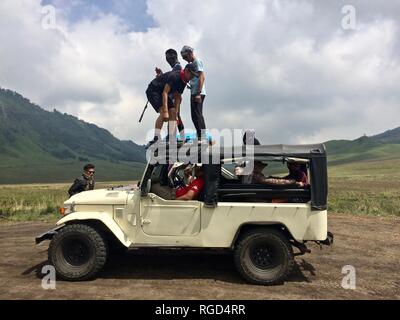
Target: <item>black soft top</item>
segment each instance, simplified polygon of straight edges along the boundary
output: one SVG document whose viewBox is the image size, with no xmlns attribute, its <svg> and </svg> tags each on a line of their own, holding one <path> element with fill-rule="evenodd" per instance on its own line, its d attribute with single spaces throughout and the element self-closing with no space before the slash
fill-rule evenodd
<svg viewBox="0 0 400 320">
<path fill-rule="evenodd" d="M 324 144 L 293 145 L 285 145 L 282 144 L 278 145 L 267 145 L 251 146 L 239 147 L 225 148 L 221 149 L 221 157 L 227 158 L 230 153 L 232 154 L 232 157 L 240 154 L 244 155 L 253 153 L 255 157 L 270 156 L 276 156 L 295 157 L 309 159 L 315 158 L 326 157 L 326 149 Z"/>
</svg>

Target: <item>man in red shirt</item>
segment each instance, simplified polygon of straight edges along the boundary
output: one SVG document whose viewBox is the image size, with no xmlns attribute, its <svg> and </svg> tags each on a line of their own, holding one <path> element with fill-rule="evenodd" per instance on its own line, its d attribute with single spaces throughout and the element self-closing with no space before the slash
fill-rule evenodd
<svg viewBox="0 0 400 320">
<path fill-rule="evenodd" d="M 151 189 L 151 192 L 159 196 L 165 200 L 179 200 L 188 201 L 197 200 L 204 187 L 205 183 L 203 168 L 196 165 L 195 170 L 195 176 L 193 177 L 189 175 L 189 170 L 185 170 L 185 174 L 188 179 L 189 183 L 187 186 L 176 189 L 173 189 L 167 186 L 162 186 L 159 184 L 154 184 Z"/>
<path fill-rule="evenodd" d="M 203 175 L 204 175 L 202 167 L 195 166 L 195 178 L 189 179 L 190 182 L 188 186 L 177 189 L 175 194 L 176 196 L 176 200 L 184 200 L 188 201 L 193 200 L 198 200 L 199 195 L 203 189 L 204 187 L 205 181 Z"/>
</svg>

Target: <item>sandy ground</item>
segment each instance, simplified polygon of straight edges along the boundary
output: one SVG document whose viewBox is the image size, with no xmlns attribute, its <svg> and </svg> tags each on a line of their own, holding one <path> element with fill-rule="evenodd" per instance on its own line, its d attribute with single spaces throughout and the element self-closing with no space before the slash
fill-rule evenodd
<svg viewBox="0 0 400 320">
<path fill-rule="evenodd" d="M 45 290 L 41 288 L 42 268 L 46 263 L 48 241 L 37 247 L 34 243 L 34 237 L 53 226 L 45 223 L 24 223 L 9 225 L 0 225 L 0 299 L 7 299 L 400 299 L 400 219 L 394 218 L 358 217 L 331 215 L 329 228 L 335 235 L 334 247 L 321 249 L 316 244 L 309 245 L 313 253 L 297 257 L 295 271 L 284 284 L 271 287 L 253 286 L 244 282 L 234 268 L 232 256 L 225 254 L 190 252 L 171 252 L 137 251 L 112 257 L 96 281 L 73 283 L 57 281 L 56 290 Z M 356 267 L 356 290 L 344 290 L 341 285 L 344 275 L 341 270 L 346 264 Z"/>
</svg>

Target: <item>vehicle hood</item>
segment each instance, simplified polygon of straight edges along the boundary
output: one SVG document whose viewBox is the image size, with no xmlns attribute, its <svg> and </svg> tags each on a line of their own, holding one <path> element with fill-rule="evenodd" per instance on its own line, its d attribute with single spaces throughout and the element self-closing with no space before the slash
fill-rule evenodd
<svg viewBox="0 0 400 320">
<path fill-rule="evenodd" d="M 92 205 L 123 205 L 127 204 L 128 195 L 130 197 L 136 195 L 134 194 L 140 191 L 136 188 L 119 188 L 115 189 L 102 189 L 90 191 L 83 192 L 75 195 L 65 202 L 65 204 Z"/>
</svg>

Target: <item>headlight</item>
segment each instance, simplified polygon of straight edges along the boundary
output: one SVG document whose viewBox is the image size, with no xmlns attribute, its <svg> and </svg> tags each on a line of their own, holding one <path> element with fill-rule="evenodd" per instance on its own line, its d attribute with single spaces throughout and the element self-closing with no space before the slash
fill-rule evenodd
<svg viewBox="0 0 400 320">
<path fill-rule="evenodd" d="M 65 205 L 65 206 L 60 208 L 60 214 L 63 216 L 70 214 L 74 212 L 74 205 Z"/>
</svg>

